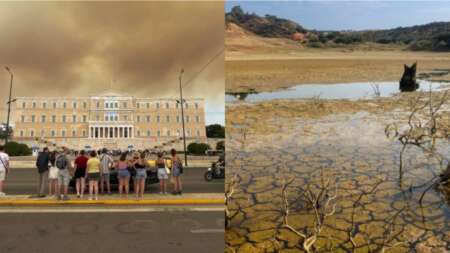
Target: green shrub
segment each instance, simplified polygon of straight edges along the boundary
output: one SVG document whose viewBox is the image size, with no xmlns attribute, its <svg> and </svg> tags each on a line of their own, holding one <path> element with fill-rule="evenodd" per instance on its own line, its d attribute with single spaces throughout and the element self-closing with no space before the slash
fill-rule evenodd
<svg viewBox="0 0 450 253">
<path fill-rule="evenodd" d="M 322 43 L 317 41 L 318 42 L 310 42 L 308 43 L 308 47 L 315 48 L 319 48 L 323 47 L 323 44 Z"/>
<path fill-rule="evenodd" d="M 11 156 L 22 156 L 31 155 L 32 151 L 26 144 L 14 142 L 8 142 L 5 146 L 5 152 Z"/>
<path fill-rule="evenodd" d="M 413 50 L 418 50 L 416 51 L 423 50 L 430 50 L 432 47 L 432 42 L 428 40 L 418 40 L 420 41 L 415 41 L 410 45 L 410 49 Z"/>
<path fill-rule="evenodd" d="M 190 143 L 187 148 L 188 152 L 189 153 L 195 155 L 205 155 L 206 151 L 211 148 L 210 147 L 208 144 L 204 143 Z"/>
</svg>

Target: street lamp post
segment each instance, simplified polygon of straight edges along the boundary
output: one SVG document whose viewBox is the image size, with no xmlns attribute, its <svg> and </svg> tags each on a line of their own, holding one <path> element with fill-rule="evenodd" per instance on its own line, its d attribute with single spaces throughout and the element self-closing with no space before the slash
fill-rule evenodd
<svg viewBox="0 0 450 253">
<path fill-rule="evenodd" d="M 186 143 L 185 130 L 184 113 L 183 102 L 184 104 L 182 89 L 182 76 L 184 72 L 184 69 L 181 69 L 179 77 L 179 78 L 180 99 L 181 110 L 182 122 L 183 140 L 185 166 L 187 167 L 187 156 Z"/>
<path fill-rule="evenodd" d="M 9 67 L 6 66 L 5 69 L 9 72 L 10 76 L 10 85 L 9 96 L 7 104 L 8 104 L 7 121 L 6 131 L 5 144 L 8 143 L 9 133 L 10 133 L 9 129 L 10 117 L 11 106 L 12 100 L 11 102 L 12 90 L 13 78 L 13 74 Z"/>
</svg>

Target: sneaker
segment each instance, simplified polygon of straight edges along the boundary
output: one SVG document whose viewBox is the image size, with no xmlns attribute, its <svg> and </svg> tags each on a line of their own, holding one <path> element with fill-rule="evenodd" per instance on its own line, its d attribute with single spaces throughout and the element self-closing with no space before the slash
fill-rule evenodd
<svg viewBox="0 0 450 253">
<path fill-rule="evenodd" d="M 161 192 L 159 192 L 160 195 L 161 193 L 161 195 L 165 193 Z"/>
<path fill-rule="evenodd" d="M 80 196 L 81 195 L 77 194 L 77 198 L 80 198 Z"/>
<path fill-rule="evenodd" d="M 61 195 L 57 195 L 56 198 L 58 200 L 62 200 Z"/>
<path fill-rule="evenodd" d="M 179 193 L 176 191 L 172 191 L 171 194 L 173 195 L 177 195 Z"/>
<path fill-rule="evenodd" d="M 4 192 L 0 192 L 0 197 L 6 197 L 6 194 Z"/>
<path fill-rule="evenodd" d="M 98 199 L 98 197 L 95 197 L 96 202 Z"/>
<path fill-rule="evenodd" d="M 47 196 L 45 194 L 41 194 L 36 197 L 40 198 L 45 198 Z"/>
<path fill-rule="evenodd" d="M 88 200 L 91 201 L 94 199 L 91 197 L 89 197 Z"/>
<path fill-rule="evenodd" d="M 182 195 L 182 191 L 178 191 L 177 193 L 178 195 Z"/>
</svg>

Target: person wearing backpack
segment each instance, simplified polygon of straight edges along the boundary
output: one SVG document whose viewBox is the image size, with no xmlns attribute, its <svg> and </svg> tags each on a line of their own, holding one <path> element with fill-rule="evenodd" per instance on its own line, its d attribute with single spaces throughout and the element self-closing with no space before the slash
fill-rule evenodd
<svg viewBox="0 0 450 253">
<path fill-rule="evenodd" d="M 71 163 L 68 157 L 68 150 L 64 147 L 63 150 L 60 155 L 56 158 L 56 166 L 59 170 L 58 174 L 58 178 L 57 197 L 58 200 L 69 200 L 68 193 L 68 186 L 71 178 L 70 171 L 68 171 L 72 169 Z M 61 188 L 63 188 L 63 197 L 61 197 Z"/>
<path fill-rule="evenodd" d="M 101 167 L 100 174 L 100 193 L 104 195 L 104 185 L 106 182 L 106 188 L 109 195 L 111 194 L 110 177 L 110 170 L 114 165 L 114 161 L 112 157 L 107 153 L 107 149 L 103 147 L 102 154 L 100 157 L 101 164 L 100 167 Z"/>
<path fill-rule="evenodd" d="M 49 151 L 47 147 L 44 147 L 42 152 L 39 152 L 36 162 L 36 166 L 38 170 L 39 175 L 38 190 L 37 197 L 41 198 L 45 197 L 45 188 L 49 170 L 50 156 Z"/>
<path fill-rule="evenodd" d="M 180 177 L 183 172 L 183 167 L 181 159 L 177 156 L 176 151 L 175 149 L 171 149 L 172 169 L 172 177 L 174 185 L 174 191 L 172 191 L 172 194 L 175 195 L 179 194 L 180 196 L 182 193 L 182 188 L 181 179 Z"/>
<path fill-rule="evenodd" d="M 9 157 L 7 153 L 6 153 L 3 145 L 0 145 L 0 197 L 5 197 L 5 193 L 3 192 L 4 182 L 8 173 L 9 173 L 10 166 L 9 163 Z"/>
</svg>

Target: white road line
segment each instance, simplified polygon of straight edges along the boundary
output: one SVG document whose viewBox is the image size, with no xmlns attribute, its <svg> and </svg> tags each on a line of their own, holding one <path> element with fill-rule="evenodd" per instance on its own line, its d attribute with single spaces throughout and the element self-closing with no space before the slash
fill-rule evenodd
<svg viewBox="0 0 450 253">
<path fill-rule="evenodd" d="M 189 232 L 194 233 L 224 233 L 224 229 L 193 229 Z"/>
<path fill-rule="evenodd" d="M 160 212 L 171 211 L 178 212 L 183 211 L 206 212 L 223 212 L 225 208 L 221 207 L 204 207 L 206 208 L 198 207 L 193 208 L 187 207 L 153 207 L 131 208 L 110 208 L 106 207 L 104 208 L 0 208 L 0 213 L 133 213 L 156 212 Z"/>
</svg>

